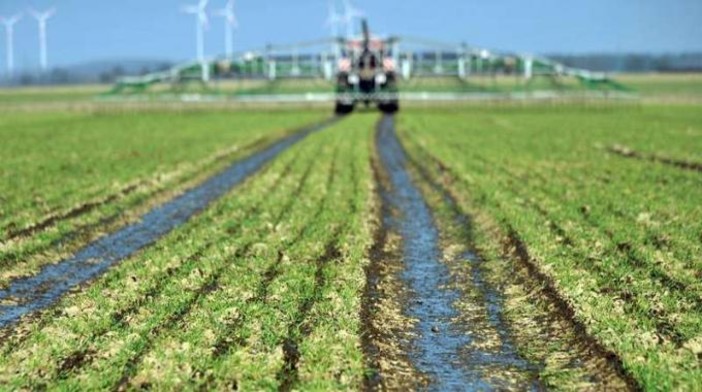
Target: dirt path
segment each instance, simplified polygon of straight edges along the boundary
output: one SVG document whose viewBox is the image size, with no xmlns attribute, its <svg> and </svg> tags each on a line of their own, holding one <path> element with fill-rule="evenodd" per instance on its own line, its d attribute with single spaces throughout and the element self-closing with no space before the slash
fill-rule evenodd
<svg viewBox="0 0 702 392">
<path fill-rule="evenodd" d="M 8 326 L 27 314 L 48 307 L 70 290 L 104 273 L 108 268 L 154 242 L 184 223 L 203 210 L 211 203 L 255 173 L 280 154 L 310 134 L 331 125 L 337 119 L 332 119 L 294 134 L 247 158 L 238 162 L 196 187 L 147 213 L 137 222 L 87 245 L 72 257 L 44 268 L 37 275 L 12 282 L 8 288 L 0 291 L 0 328 Z"/>
</svg>

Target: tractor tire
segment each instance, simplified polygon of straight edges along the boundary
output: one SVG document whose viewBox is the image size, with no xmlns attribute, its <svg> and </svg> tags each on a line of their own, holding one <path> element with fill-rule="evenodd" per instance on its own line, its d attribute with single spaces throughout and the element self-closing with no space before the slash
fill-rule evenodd
<svg viewBox="0 0 702 392">
<path fill-rule="evenodd" d="M 335 114 L 341 116 L 347 115 L 353 112 L 354 108 L 354 105 L 345 104 L 338 102 L 337 101 L 335 108 Z"/>
<path fill-rule="evenodd" d="M 382 103 L 378 106 L 380 111 L 386 114 L 393 114 L 398 112 L 400 108 L 399 107 L 399 102 L 397 101 L 393 101 L 386 103 Z"/>
</svg>

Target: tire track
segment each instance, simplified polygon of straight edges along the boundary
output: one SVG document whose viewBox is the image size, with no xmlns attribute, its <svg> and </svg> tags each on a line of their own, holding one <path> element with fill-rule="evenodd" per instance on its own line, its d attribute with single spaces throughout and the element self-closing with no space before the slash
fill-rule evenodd
<svg viewBox="0 0 702 392">
<path fill-rule="evenodd" d="M 255 173 L 281 153 L 310 134 L 327 127 L 338 119 L 334 118 L 321 124 L 316 125 L 281 140 L 266 149 L 236 163 L 197 187 L 154 209 L 142 216 L 139 221 L 88 245 L 73 256 L 56 264 L 47 266 L 37 275 L 27 278 L 13 281 L 7 289 L 0 291 L 0 300 L 14 299 L 23 303 L 16 305 L 0 306 L 0 328 L 17 321 L 25 315 L 49 306 L 72 288 L 92 279 L 105 272 L 108 268 L 141 249 L 154 243 L 161 237 L 184 223 L 207 207 L 211 203 Z"/>
<path fill-rule="evenodd" d="M 184 262 L 173 268 L 169 268 L 161 273 L 153 280 L 157 283 L 146 290 L 144 294 L 130 303 L 124 308 L 115 311 L 110 315 L 111 323 L 103 328 L 91 331 L 91 336 L 82 336 L 86 340 L 92 340 L 95 336 L 100 336 L 112 330 L 126 328 L 128 317 L 136 314 L 148 301 L 161 295 L 168 283 L 173 280 L 187 275 L 213 246 L 229 235 L 237 235 L 237 230 L 230 230 L 222 229 L 227 234 L 222 234 L 200 246 L 189 255 L 184 258 Z M 59 379 L 67 379 L 70 373 L 90 364 L 94 358 L 90 357 L 91 349 L 81 349 L 68 354 L 61 362 L 58 373 L 53 376 Z M 299 159 L 301 152 L 297 150 L 295 154 L 284 167 L 282 171 L 277 175 L 272 184 L 264 194 L 265 196 L 247 209 L 244 215 L 257 214 L 261 207 L 280 186 L 283 180 L 287 178 L 293 166 Z M 8 355 L 14 348 L 19 346 L 32 335 L 26 334 L 2 351 L 2 355 Z M 35 329 L 40 330 L 51 321 L 52 316 L 45 314 Z M 209 224 L 211 220 L 199 220 L 192 230 L 196 230 Z M 61 315 L 63 309 L 57 308 L 51 313 L 56 317 Z M 189 233 L 180 233 L 179 237 L 182 241 L 188 237 Z M 269 170 L 271 166 L 268 166 L 262 170 Z M 221 210 L 225 207 L 221 205 L 217 208 Z M 7 328 L 8 334 L 13 332 Z"/>
<path fill-rule="evenodd" d="M 462 349 L 471 344 L 472 331 L 468 325 L 463 325 L 454 321 L 459 315 L 456 309 L 461 293 L 450 285 L 450 270 L 441 260 L 442 252 L 439 242 L 439 232 L 427 203 L 420 191 L 414 184 L 406 168 L 407 157 L 395 133 L 394 117 L 387 116 L 379 123 L 377 137 L 378 155 L 391 186 L 389 190 L 380 184 L 383 201 L 399 212 L 399 216 L 385 216 L 383 220 L 384 230 L 398 234 L 402 240 L 401 255 L 404 268 L 400 275 L 404 284 L 410 291 L 411 302 L 405 305 L 406 314 L 417 321 L 415 329 L 417 335 L 411 342 L 408 357 L 414 367 L 429 379 L 428 385 L 421 386 L 431 390 L 463 389 L 478 390 L 509 387 L 513 382 L 518 382 L 521 388 L 531 389 L 538 388 L 532 367 L 525 361 L 507 344 L 500 345 L 495 351 L 483 350 L 469 363 L 462 361 Z M 486 373 L 485 366 L 491 371 Z"/>
<path fill-rule="evenodd" d="M 509 222 L 503 222 L 508 228 L 507 236 L 502 243 L 504 256 L 519 263 L 514 273 L 524 272 L 528 280 L 517 283 L 526 286 L 540 297 L 546 299 L 558 312 L 552 316 L 562 318 L 569 326 L 568 328 L 576 332 L 576 346 L 580 346 L 579 352 L 586 353 L 601 360 L 600 371 L 610 375 L 605 380 L 616 380 L 630 390 L 639 390 L 640 388 L 637 382 L 626 370 L 620 358 L 612 351 L 603 346 L 596 338 L 587 333 L 587 327 L 577 319 L 574 308 L 561 296 L 553 279 L 542 272 L 539 267 L 535 265 L 526 245 Z M 454 196 L 448 188 L 432 178 L 426 169 L 417 163 L 417 167 L 421 174 L 431 186 L 436 188 L 449 199 L 449 205 L 456 209 L 457 214 L 463 214 L 460 209 Z M 447 183 L 453 183 L 459 177 L 447 166 L 437 158 L 417 144 L 420 150 L 437 168 L 441 175 L 448 177 Z M 520 279 L 518 276 L 511 279 Z M 610 366 L 601 366 L 606 363 Z"/>
<path fill-rule="evenodd" d="M 159 198 L 165 199 L 169 193 L 177 194 L 187 189 L 188 185 L 197 184 L 198 177 L 201 181 L 203 177 L 195 174 L 202 170 L 208 170 L 217 163 L 228 160 L 235 156 L 244 154 L 250 151 L 256 151 L 267 143 L 268 138 L 261 138 L 256 141 L 236 150 L 209 158 L 203 163 L 196 164 L 197 170 L 193 170 L 194 175 L 181 178 L 176 178 L 176 182 L 172 184 L 161 184 L 155 179 L 145 179 L 134 185 L 137 189 L 127 194 L 116 194 L 114 200 L 99 204 L 89 210 L 66 219 L 59 219 L 44 227 L 32 227 L 25 229 L 34 231 L 15 237 L 20 241 L 33 239 L 30 235 L 45 231 L 64 221 L 83 216 L 94 211 L 98 211 L 103 207 L 108 207 L 112 202 L 124 199 L 147 185 L 155 185 L 146 188 L 146 193 L 124 205 L 114 204 L 120 208 L 116 213 L 100 218 L 96 221 L 79 224 L 60 237 L 48 242 L 34 246 L 30 249 L 13 249 L 0 253 L 0 266 L 4 268 L 11 268 L 24 259 L 40 254 L 52 248 L 66 244 L 73 247 L 81 245 L 80 237 L 88 236 L 100 229 L 113 231 L 128 224 L 129 222 L 118 223 L 128 209 L 141 208 L 150 208 L 149 203 L 154 206 L 160 204 Z M 97 238 L 93 235 L 81 243 L 93 241 L 99 237 L 99 233 Z M 7 241 L 15 238 L 6 238 L 0 242 Z M 179 190 L 174 193 L 172 187 Z"/>
<path fill-rule="evenodd" d="M 204 290 L 199 290 L 195 296 L 186 302 L 185 306 L 177 312 L 168 317 L 166 323 L 161 323 L 148 333 L 149 338 L 138 353 L 129 360 L 123 371 L 122 377 L 112 390 L 117 391 L 126 390 L 135 375 L 142 360 L 151 350 L 156 340 L 163 332 L 172 330 L 191 312 L 193 308 L 220 287 L 220 282 L 229 266 L 228 264 L 222 264 L 214 273 L 211 279 L 203 286 Z M 315 166 L 315 159 L 322 147 L 321 143 L 316 152 L 310 155 L 310 160 L 295 190 L 289 195 L 287 203 L 281 210 L 274 224 L 276 226 L 290 213 L 293 206 L 299 199 Z M 284 255 L 280 250 L 278 257 L 272 269 L 268 269 L 264 274 L 263 284 L 259 285 L 258 295 L 267 295 L 267 288 L 277 275 L 279 266 Z M 258 237 L 247 242 L 243 248 L 233 256 L 233 260 L 241 259 L 248 254 Z M 221 350 L 219 342 L 215 346 L 215 354 Z"/>
<path fill-rule="evenodd" d="M 128 185 L 118 191 L 104 196 L 95 200 L 87 202 L 63 212 L 57 212 L 39 219 L 39 221 L 21 229 L 7 230 L 5 237 L 0 243 L 15 239 L 32 235 L 47 229 L 62 221 L 68 220 L 79 217 L 118 200 L 123 199 L 144 187 L 149 187 L 158 182 L 153 179 L 142 179 L 133 184 Z M 207 158 L 198 166 L 206 167 L 227 160 L 236 155 L 260 148 L 266 143 L 267 138 L 260 138 L 248 144 L 237 150 Z M 155 189 L 148 192 L 147 197 L 153 194 L 163 193 L 168 190 L 166 187 L 162 189 Z M 176 185 L 187 181 L 189 179 L 185 178 L 180 180 Z M 8 225 L 14 225 L 11 221 Z"/>
<path fill-rule="evenodd" d="M 697 312 L 702 312 L 702 299 L 696 291 L 690 289 L 689 285 L 669 275 L 648 261 L 627 243 L 617 243 L 612 232 L 588 216 L 586 212 L 581 211 L 584 221 L 590 228 L 606 237 L 615 246 L 606 251 L 611 255 L 615 253 L 623 257 L 636 271 L 660 286 L 660 290 L 666 290 L 676 294 L 682 300 L 691 302 L 691 307 Z M 530 198 L 514 190 L 509 191 L 523 200 L 549 222 L 549 229 L 555 234 L 563 239 L 564 243 L 576 259 L 589 260 L 590 256 L 572 246 L 575 242 L 572 237 L 568 236 L 565 230 L 556 224 L 552 215 L 537 203 L 530 200 Z M 679 327 L 673 324 L 671 315 L 663 309 L 658 309 L 655 314 L 651 314 L 650 319 L 659 335 L 669 340 L 679 349 L 687 341 Z M 643 313 L 650 314 L 649 310 L 643 308 L 644 305 L 649 303 L 649 299 L 644 297 L 639 293 L 633 293 L 627 290 L 610 289 L 608 285 L 603 285 L 605 291 L 616 293 L 627 302 L 625 312 L 632 314 Z M 486 159 L 481 157 L 483 164 L 499 171 L 515 181 L 524 181 L 519 177 L 504 167 L 491 165 Z M 592 270 L 596 276 L 608 276 L 612 272 L 599 263 L 588 263 L 587 268 Z M 417 144 L 424 154 L 430 157 L 442 171 L 447 172 L 454 178 L 459 178 L 445 164 L 430 154 L 421 146 Z M 518 234 L 509 222 L 502 222 L 517 236 Z M 459 146 L 451 145 L 451 149 L 458 149 Z"/>
<path fill-rule="evenodd" d="M 163 295 L 162 291 L 166 288 L 168 283 L 191 272 L 197 263 L 220 241 L 230 236 L 238 235 L 242 227 L 233 223 L 232 229 L 224 229 L 224 234 L 208 241 L 197 249 L 188 259 L 186 263 L 182 264 L 174 271 L 168 271 L 153 289 L 130 307 L 112 314 L 113 324 L 100 333 L 92 336 L 98 336 L 111 330 L 116 326 L 120 330 L 128 328 L 127 319 L 130 315 L 135 315 L 150 297 L 155 298 Z M 202 285 L 196 292 L 196 298 L 191 298 L 179 312 L 170 315 L 165 322 L 154 327 L 148 334 L 151 338 L 147 339 L 146 343 L 136 356 L 132 357 L 126 366 L 123 375 L 115 389 L 126 387 L 141 360 L 151 349 L 155 339 L 164 331 L 172 329 L 189 313 L 192 308 L 204 298 L 215 291 L 228 265 L 224 264 L 215 270 L 207 283 Z M 283 180 L 287 178 L 302 153 L 298 150 L 291 160 L 277 176 L 265 197 L 249 208 L 243 216 L 259 213 L 261 207 L 280 186 Z M 246 256 L 255 242 L 251 240 L 238 249 L 233 256 L 234 260 Z M 91 363 L 91 361 L 82 360 L 76 361 L 79 366 L 74 366 L 69 370 L 74 372 Z M 68 356 L 66 362 L 70 362 L 73 357 L 80 356 L 80 351 Z M 314 159 L 309 159 L 308 168 L 314 164 Z M 67 379 L 69 374 L 65 374 L 61 379 Z M 207 224 L 203 222 L 201 226 Z"/>
</svg>

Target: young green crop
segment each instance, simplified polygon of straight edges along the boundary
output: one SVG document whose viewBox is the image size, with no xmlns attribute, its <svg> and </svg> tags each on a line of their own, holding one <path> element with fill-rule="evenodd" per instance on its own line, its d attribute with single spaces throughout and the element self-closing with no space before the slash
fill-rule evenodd
<svg viewBox="0 0 702 392">
<path fill-rule="evenodd" d="M 503 238 L 483 238 L 482 247 L 494 248 L 509 237 L 524 241 L 531 259 L 540 271 L 553 280 L 556 289 L 574 310 L 577 319 L 607 348 L 618 354 L 627 369 L 644 388 L 689 388 L 702 382 L 702 375 L 697 368 L 702 332 L 702 265 L 697 257 L 702 249 L 702 210 L 698 198 L 702 182 L 701 173 L 658 162 L 630 159 L 611 153 L 607 147 L 617 143 L 690 161 L 700 161 L 701 139 L 694 136 L 702 119 L 696 107 L 639 107 L 581 108 L 560 106 L 556 107 L 531 107 L 475 108 L 462 111 L 427 111 L 404 114 L 402 118 L 402 135 L 411 153 L 420 158 L 425 165 L 442 165 L 454 182 L 449 186 L 460 196 L 463 209 L 489 214 L 501 227 Z"/>
<path fill-rule="evenodd" d="M 323 112 L 254 112 L 193 111 L 189 112 L 153 112 L 134 115 L 126 113 L 83 114 L 46 113 L 29 115 L 21 114 L 6 116 L 0 121 L 0 135 L 5 141 L 0 148 L 2 169 L 0 173 L 0 241 L 4 241 L 0 253 L 0 286 L 6 284 L 8 280 L 31 273 L 44 264 L 64 257 L 105 230 L 111 230 L 136 218 L 139 214 L 208 176 L 243 156 L 247 155 L 295 129 L 323 118 Z"/>
<path fill-rule="evenodd" d="M 261 389 L 272 388 L 333 389 L 358 387 L 362 383 L 363 365 L 360 343 L 360 298 L 365 283 L 364 256 L 372 238 L 366 222 L 372 193 L 369 169 L 370 134 L 375 116 L 359 116 L 312 135 L 279 157 L 272 164 L 201 215 L 142 252 L 124 261 L 83 291 L 66 296 L 56 307 L 17 327 L 0 346 L 0 382 L 11 387 L 39 388 L 46 384 L 60 389 L 87 388 L 152 387 L 158 389 L 230 388 Z"/>
</svg>

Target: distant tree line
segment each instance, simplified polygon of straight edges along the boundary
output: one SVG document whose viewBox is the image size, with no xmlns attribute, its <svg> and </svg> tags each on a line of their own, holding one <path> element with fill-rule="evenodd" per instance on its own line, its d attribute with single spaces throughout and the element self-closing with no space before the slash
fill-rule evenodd
<svg viewBox="0 0 702 392">
<path fill-rule="evenodd" d="M 93 84 L 97 83 L 108 84 L 114 83 L 119 78 L 125 76 L 130 76 L 143 75 L 154 72 L 158 72 L 167 70 L 173 68 L 173 63 L 169 62 L 154 62 L 152 63 L 117 63 L 109 64 L 103 63 L 92 65 L 87 65 L 72 67 L 56 67 L 47 72 L 43 73 L 34 71 L 24 71 L 11 78 L 0 74 L 0 86 L 16 86 L 86 84 Z"/>
<path fill-rule="evenodd" d="M 572 55 L 554 54 L 545 56 L 562 63 L 568 66 L 596 71 L 611 72 L 702 72 L 702 53 L 686 53 L 684 54 L 666 54 L 658 55 L 636 54 L 600 54 Z"/>
</svg>

